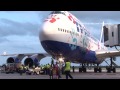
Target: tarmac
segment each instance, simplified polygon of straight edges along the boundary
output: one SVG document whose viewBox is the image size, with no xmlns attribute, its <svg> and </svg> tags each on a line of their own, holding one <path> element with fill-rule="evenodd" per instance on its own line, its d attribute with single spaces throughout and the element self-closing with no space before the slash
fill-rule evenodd
<svg viewBox="0 0 120 90">
<path fill-rule="evenodd" d="M 71 76 L 72 75 L 74 79 L 120 79 L 120 69 L 118 69 L 117 68 L 116 73 L 110 72 L 112 73 L 107 73 L 105 69 L 100 73 L 99 72 L 95 73 L 94 73 L 93 69 L 91 70 L 87 70 L 87 72 L 86 73 L 80 72 L 79 74 L 78 70 L 75 70 L 75 73 L 71 72 Z M 10 73 L 8 74 L 4 73 L 0 73 L 0 79 L 50 79 L 49 75 L 40 75 L 42 74 L 38 75 L 26 75 L 25 73 L 22 75 L 21 75 L 18 73 L 12 73 L 14 74 Z M 65 79 L 65 75 L 64 74 L 60 76 L 62 76 L 63 77 L 59 79 Z"/>
</svg>

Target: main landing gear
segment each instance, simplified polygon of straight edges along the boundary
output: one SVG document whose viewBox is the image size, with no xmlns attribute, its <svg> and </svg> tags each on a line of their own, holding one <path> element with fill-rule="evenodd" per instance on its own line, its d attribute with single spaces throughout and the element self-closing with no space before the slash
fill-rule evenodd
<svg viewBox="0 0 120 90">
<path fill-rule="evenodd" d="M 116 64 L 113 62 L 113 57 L 110 57 L 110 60 L 111 62 L 109 67 L 106 67 L 107 71 L 107 73 L 111 73 L 112 70 L 114 74 L 115 72 L 116 74 L 116 68 L 112 66 L 114 65 L 112 64 Z"/>
<path fill-rule="evenodd" d="M 85 64 L 82 63 L 82 67 L 79 68 L 79 72 L 86 72 L 86 69 Z"/>
<path fill-rule="evenodd" d="M 98 63 L 97 65 L 94 69 L 94 71 L 95 73 L 100 72 L 101 74 L 102 71 L 101 66 L 100 68 Z"/>
</svg>

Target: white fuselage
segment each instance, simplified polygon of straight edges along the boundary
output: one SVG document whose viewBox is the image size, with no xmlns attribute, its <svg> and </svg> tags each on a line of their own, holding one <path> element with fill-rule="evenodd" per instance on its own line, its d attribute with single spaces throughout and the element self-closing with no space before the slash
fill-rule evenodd
<svg viewBox="0 0 120 90">
<path fill-rule="evenodd" d="M 90 33 L 78 19 L 70 13 L 66 11 L 60 11 L 54 12 L 56 11 L 52 12 L 44 22 L 41 28 L 40 35 L 40 40 L 43 47 L 48 53 L 55 57 L 59 57 L 57 56 L 61 55 L 66 58 L 72 59 L 71 61 L 85 62 L 89 62 L 89 60 L 87 59 L 91 59 L 90 61 L 91 63 L 93 58 L 95 59 L 95 55 L 91 55 L 96 53 L 94 52 L 97 50 L 104 50 L 106 49 L 103 44 L 101 44 L 99 40 L 95 39 Z M 92 61 L 95 62 L 98 59 L 95 60 Z M 92 58 L 87 58 L 91 56 Z M 80 56 L 77 56 L 78 55 Z"/>
</svg>

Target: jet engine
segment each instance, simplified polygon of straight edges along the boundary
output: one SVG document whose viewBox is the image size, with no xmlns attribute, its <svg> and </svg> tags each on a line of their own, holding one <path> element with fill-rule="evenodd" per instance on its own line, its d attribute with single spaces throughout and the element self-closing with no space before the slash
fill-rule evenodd
<svg viewBox="0 0 120 90">
<path fill-rule="evenodd" d="M 27 65 L 29 65 L 29 67 L 32 67 L 33 65 L 38 66 L 39 64 L 39 60 L 37 58 L 29 57 L 31 58 L 26 58 L 24 62 L 25 67 Z"/>
<path fill-rule="evenodd" d="M 21 62 L 20 58 L 19 60 L 18 57 L 10 57 L 7 59 L 7 63 L 17 63 Z"/>
<path fill-rule="evenodd" d="M 45 56 L 37 54 L 33 55 L 25 59 L 24 64 L 25 65 L 29 65 L 29 67 L 32 67 L 33 65 L 38 66 L 39 65 L 39 61 L 43 58 L 45 57 Z"/>
</svg>

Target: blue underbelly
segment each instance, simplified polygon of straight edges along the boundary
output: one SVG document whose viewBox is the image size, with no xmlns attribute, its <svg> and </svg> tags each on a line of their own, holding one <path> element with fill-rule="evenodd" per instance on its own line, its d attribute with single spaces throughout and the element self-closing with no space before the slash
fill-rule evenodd
<svg viewBox="0 0 120 90">
<path fill-rule="evenodd" d="M 73 60 L 80 62 L 89 62 L 93 63 L 96 62 L 97 58 L 96 57 L 95 51 L 88 50 L 82 47 L 73 45 L 66 43 L 54 41 L 50 41 L 46 40 L 47 41 L 42 41 L 41 43 L 46 52 L 47 52 L 52 55 L 58 55 L 62 54 L 63 57 L 67 58 L 72 61 L 75 61 Z"/>
</svg>

